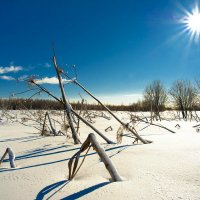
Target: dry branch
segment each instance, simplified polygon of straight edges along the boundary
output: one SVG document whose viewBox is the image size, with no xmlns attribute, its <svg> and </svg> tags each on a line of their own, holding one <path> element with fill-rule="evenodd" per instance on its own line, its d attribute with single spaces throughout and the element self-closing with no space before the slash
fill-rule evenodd
<svg viewBox="0 0 200 200">
<path fill-rule="evenodd" d="M 71 112 L 83 122 L 92 129 L 99 135 L 109 144 L 113 144 L 115 142 L 113 142 L 106 137 L 99 131 L 93 126 L 82 117 L 75 111 L 74 112 L 73 108 L 71 108 Z M 33 80 L 30 80 L 30 82 L 38 87 L 43 91 L 45 92 L 53 98 L 57 100 L 59 102 L 64 105 L 64 102 L 58 98 L 50 92 L 45 88 L 42 86 L 38 84 Z"/>
<path fill-rule="evenodd" d="M 46 114 L 48 118 L 51 129 L 51 131 L 54 135 L 54 136 L 58 135 L 56 130 L 54 128 L 52 124 L 51 119 L 48 112 L 46 112 Z M 45 118 L 46 120 L 46 117 Z"/>
<path fill-rule="evenodd" d="M 45 116 L 42 130 L 41 134 L 42 136 L 45 135 L 45 134 L 46 120 L 47 114 L 45 114 Z"/>
<path fill-rule="evenodd" d="M 11 148 L 7 148 L 0 161 L 0 167 L 1 165 L 1 164 L 8 153 L 10 165 L 11 168 L 15 168 L 15 164 L 14 159 L 15 161 L 15 155 Z"/>
<path fill-rule="evenodd" d="M 172 133 L 176 133 L 175 132 L 171 130 L 164 126 L 157 124 L 152 123 L 142 119 L 137 116 L 131 116 L 137 119 L 139 121 L 143 122 L 147 124 L 153 125 L 167 130 Z"/>
<path fill-rule="evenodd" d="M 71 106 L 68 101 L 66 97 L 65 91 L 63 85 L 61 76 L 61 72 L 58 67 L 57 64 L 56 57 L 54 54 L 53 59 L 54 65 L 57 75 L 59 82 L 60 89 L 62 94 L 62 98 L 64 105 L 64 109 L 65 107 L 66 114 L 68 118 L 69 125 L 71 129 L 73 140 L 74 138 L 74 142 L 75 144 L 79 144 L 81 143 L 77 133 L 74 126 L 72 119 L 71 110 Z"/>
<path fill-rule="evenodd" d="M 79 170 L 83 163 L 90 148 L 92 146 L 94 149 L 96 151 L 103 162 L 106 168 L 110 174 L 112 178 L 113 181 L 122 181 L 121 177 L 120 177 L 110 159 L 107 155 L 104 150 L 99 144 L 96 139 L 95 135 L 92 133 L 91 132 L 88 136 L 88 137 L 82 145 L 79 151 L 75 154 L 72 157 L 69 161 L 68 163 L 69 173 L 69 180 L 72 180 L 75 176 Z M 83 160 L 79 166 L 78 168 L 78 165 L 79 159 L 82 152 L 86 151 L 87 150 L 86 154 Z"/>
<path fill-rule="evenodd" d="M 99 100 L 86 89 L 76 80 L 74 80 L 73 83 L 77 85 L 82 89 L 89 95 L 94 99 L 105 109 L 121 124 L 126 127 L 129 131 L 139 139 L 142 143 L 146 144 L 150 143 L 148 141 L 143 139 L 142 137 L 137 134 L 137 132 L 130 127 L 119 119 L 112 111 Z"/>
</svg>

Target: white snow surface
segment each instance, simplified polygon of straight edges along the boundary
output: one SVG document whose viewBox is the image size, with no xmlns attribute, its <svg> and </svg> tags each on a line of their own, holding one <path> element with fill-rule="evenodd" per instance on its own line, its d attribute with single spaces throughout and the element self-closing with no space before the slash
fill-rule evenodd
<svg viewBox="0 0 200 200">
<path fill-rule="evenodd" d="M 0 125 L 0 159 L 7 147 L 11 147 L 15 153 L 16 157 L 15 163 L 17 168 L 11 169 L 9 163 L 5 160 L 0 167 L 0 199 L 4 200 L 61 199 L 71 200 L 76 199 L 98 200 L 102 199 L 107 200 L 115 199 L 146 200 L 200 200 L 200 135 L 193 126 L 199 123 L 195 121 L 163 120 L 160 122 L 155 122 L 163 125 L 176 132 L 175 134 L 158 127 L 152 126 L 138 132 L 143 138 L 154 141 L 150 144 L 133 144 L 133 138 L 123 138 L 122 144 L 108 144 L 97 135 L 97 139 L 110 157 L 119 174 L 123 178 L 123 182 L 112 182 L 111 178 L 104 165 L 100 160 L 97 154 L 91 149 L 77 176 L 72 181 L 68 182 L 68 161 L 79 149 L 81 145 L 73 145 L 72 140 L 66 139 L 66 136 L 56 136 L 44 137 L 40 136 L 37 130 L 31 127 L 24 126 L 18 123 L 9 123 L 4 120 Z M 115 119 L 107 120 L 103 118 L 96 118 L 93 125 L 106 135 L 110 139 L 116 142 L 116 132 L 120 125 Z M 94 132 L 81 122 L 80 137 L 82 142 L 86 139 L 88 134 Z M 115 112 L 121 120 L 128 122 L 128 116 L 126 112 Z M 139 130 L 147 125 L 139 123 L 135 125 L 135 129 Z M 103 131 L 111 125 L 114 130 L 107 132 Z M 179 129 L 175 128 L 176 124 L 180 125 Z M 162 115 L 169 116 L 169 112 Z"/>
</svg>

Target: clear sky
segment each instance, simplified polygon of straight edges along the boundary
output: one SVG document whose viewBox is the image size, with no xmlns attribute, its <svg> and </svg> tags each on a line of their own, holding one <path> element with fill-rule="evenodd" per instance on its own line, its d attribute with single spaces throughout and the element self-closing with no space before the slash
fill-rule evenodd
<svg viewBox="0 0 200 200">
<path fill-rule="evenodd" d="M 200 41 L 190 41 L 188 33 L 180 34 L 183 29 L 183 25 L 177 22 L 180 18 L 184 16 L 183 7 L 190 12 L 194 6 L 196 1 L 188 0 L 105 0 L 98 1 L 94 0 L 0 0 L 0 97 L 9 97 L 10 93 L 23 91 L 27 86 L 22 82 L 16 82 L 13 78 L 31 75 L 38 75 L 38 79 L 49 77 L 51 82 L 55 74 L 51 59 L 53 54 L 52 49 L 52 44 L 55 45 L 58 63 L 63 68 L 72 76 L 74 75 L 71 66 L 75 63 L 78 76 L 78 80 L 94 94 L 107 103 L 131 103 L 141 98 L 144 87 L 153 80 L 158 79 L 162 80 L 166 87 L 170 87 L 173 81 L 177 79 L 188 79 L 193 80 L 200 75 Z M 71 86 L 66 86 L 66 92 L 71 99 L 77 99 L 79 91 L 82 95 L 82 91 Z M 43 85 L 59 96 L 58 87 L 56 84 L 45 84 Z"/>
</svg>

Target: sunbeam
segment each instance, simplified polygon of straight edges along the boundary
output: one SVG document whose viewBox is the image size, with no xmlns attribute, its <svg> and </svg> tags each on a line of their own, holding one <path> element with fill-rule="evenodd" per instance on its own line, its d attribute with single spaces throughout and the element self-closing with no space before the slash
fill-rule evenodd
<svg viewBox="0 0 200 200">
<path fill-rule="evenodd" d="M 189 37 L 190 41 L 191 42 L 195 41 L 194 42 L 198 43 L 200 38 L 200 14 L 198 5 L 196 4 L 194 8 L 193 8 L 191 12 L 187 11 L 184 13 L 186 14 L 185 16 L 181 18 L 179 22 L 184 25 L 184 29 L 187 33 Z"/>
</svg>

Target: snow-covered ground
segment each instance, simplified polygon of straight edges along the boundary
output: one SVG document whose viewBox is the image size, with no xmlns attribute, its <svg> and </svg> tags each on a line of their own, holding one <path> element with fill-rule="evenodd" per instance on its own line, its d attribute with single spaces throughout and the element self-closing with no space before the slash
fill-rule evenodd
<svg viewBox="0 0 200 200">
<path fill-rule="evenodd" d="M 8 146 L 14 150 L 16 157 L 16 162 L 17 168 L 11 170 L 8 162 L 3 162 L 0 168 L 0 199 L 4 200 L 51 199 L 87 199 L 91 200 L 96 199 L 103 199 L 107 200 L 116 199 L 128 199 L 132 200 L 149 199 L 155 200 L 160 199 L 169 200 L 171 199 L 176 200 L 185 199 L 196 200 L 200 199 L 200 134 L 193 127 L 198 122 L 172 121 L 163 120 L 159 123 L 177 132 L 174 134 L 158 127 L 152 126 L 140 131 L 146 124 L 136 124 L 136 128 L 141 136 L 146 139 L 154 141 L 150 144 L 132 144 L 133 138 L 123 138 L 122 144 L 117 144 L 107 145 L 97 134 L 97 139 L 104 148 L 124 181 L 120 182 L 111 182 L 109 174 L 100 160 L 97 154 L 91 149 L 82 167 L 73 181 L 68 182 L 68 161 L 79 149 L 80 145 L 73 145 L 72 141 L 63 136 L 49 137 L 43 137 L 39 135 L 37 130 L 31 127 L 24 126 L 18 123 L 9 123 L 2 119 L 0 123 L 0 158 Z M 93 125 L 105 134 L 111 140 L 116 141 L 116 132 L 120 125 L 114 119 L 108 120 L 98 117 Z M 82 142 L 86 139 L 87 135 L 93 131 L 81 123 L 80 137 Z M 118 112 L 118 117 L 128 122 L 128 118 L 126 113 Z M 103 131 L 111 124 L 113 131 Z M 180 125 L 179 129 L 175 128 L 176 124 Z"/>
</svg>

